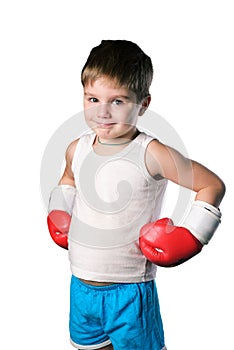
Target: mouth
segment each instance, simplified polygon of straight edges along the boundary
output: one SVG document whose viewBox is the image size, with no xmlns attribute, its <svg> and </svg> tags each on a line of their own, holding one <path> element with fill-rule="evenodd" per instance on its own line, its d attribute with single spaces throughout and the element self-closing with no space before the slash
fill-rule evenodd
<svg viewBox="0 0 234 350">
<path fill-rule="evenodd" d="M 98 122 L 97 125 L 97 127 L 106 129 L 111 127 L 117 124 L 115 123 L 102 123 Z"/>
</svg>

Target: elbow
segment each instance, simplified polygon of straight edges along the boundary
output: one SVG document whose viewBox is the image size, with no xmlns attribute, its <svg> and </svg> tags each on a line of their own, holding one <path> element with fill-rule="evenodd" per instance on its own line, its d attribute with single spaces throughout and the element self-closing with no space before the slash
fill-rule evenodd
<svg viewBox="0 0 234 350">
<path fill-rule="evenodd" d="M 207 187 L 203 188 L 197 192 L 196 200 L 201 200 L 206 202 L 218 208 L 225 194 L 226 190 L 226 188 L 224 182 L 218 178 L 209 185 Z"/>
<path fill-rule="evenodd" d="M 222 197 L 223 198 L 226 192 L 226 187 L 223 181 L 221 181 L 222 183 L 221 193 Z"/>
<path fill-rule="evenodd" d="M 218 205 L 220 204 L 226 192 L 226 187 L 224 183 L 221 179 L 219 179 L 216 189 L 217 199 Z"/>
</svg>

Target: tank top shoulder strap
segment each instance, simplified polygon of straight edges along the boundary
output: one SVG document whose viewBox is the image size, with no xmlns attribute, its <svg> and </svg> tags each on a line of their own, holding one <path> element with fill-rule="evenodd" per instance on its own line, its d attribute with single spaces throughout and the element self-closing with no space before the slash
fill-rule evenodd
<svg viewBox="0 0 234 350">
<path fill-rule="evenodd" d="M 92 147 L 95 137 L 96 136 L 94 132 L 90 132 L 86 134 L 85 134 L 80 137 L 75 150 L 72 162 L 72 170 L 74 174 L 79 165 L 80 164 L 81 164 L 83 160 L 87 155 L 91 150 L 92 152 Z"/>
<path fill-rule="evenodd" d="M 155 139 L 154 137 L 147 134 L 143 132 L 141 132 L 139 140 L 139 144 L 140 142 L 144 150 L 145 149 L 146 149 L 148 145 L 151 141 Z"/>
<path fill-rule="evenodd" d="M 141 133 L 137 139 L 137 142 L 139 146 L 139 151 L 138 149 L 139 155 L 139 159 L 141 167 L 145 170 L 146 170 L 145 161 L 145 156 L 146 150 L 150 142 L 154 140 L 155 139 L 151 136 L 146 134 L 147 133 L 142 132 Z M 148 171 L 147 172 L 148 174 Z"/>
</svg>

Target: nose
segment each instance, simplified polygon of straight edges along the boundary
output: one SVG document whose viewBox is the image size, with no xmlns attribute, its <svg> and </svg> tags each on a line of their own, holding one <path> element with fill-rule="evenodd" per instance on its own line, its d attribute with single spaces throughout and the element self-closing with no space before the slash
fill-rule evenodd
<svg viewBox="0 0 234 350">
<path fill-rule="evenodd" d="M 99 106 L 97 112 L 97 118 L 102 119 L 107 119 L 111 118 L 110 108 L 109 104 L 102 104 L 100 105 Z"/>
</svg>

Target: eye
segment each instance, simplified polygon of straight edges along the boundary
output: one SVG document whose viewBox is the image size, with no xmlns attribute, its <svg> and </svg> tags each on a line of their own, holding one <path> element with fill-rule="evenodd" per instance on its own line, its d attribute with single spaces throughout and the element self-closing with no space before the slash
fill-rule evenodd
<svg viewBox="0 0 234 350">
<path fill-rule="evenodd" d="M 94 97 L 90 97 L 92 98 L 89 98 L 89 101 L 93 103 L 98 102 L 98 99 Z"/>
<path fill-rule="evenodd" d="M 112 101 L 112 104 L 116 105 L 120 105 L 123 104 L 123 101 L 119 100 L 120 99 L 116 99 Z"/>
</svg>

